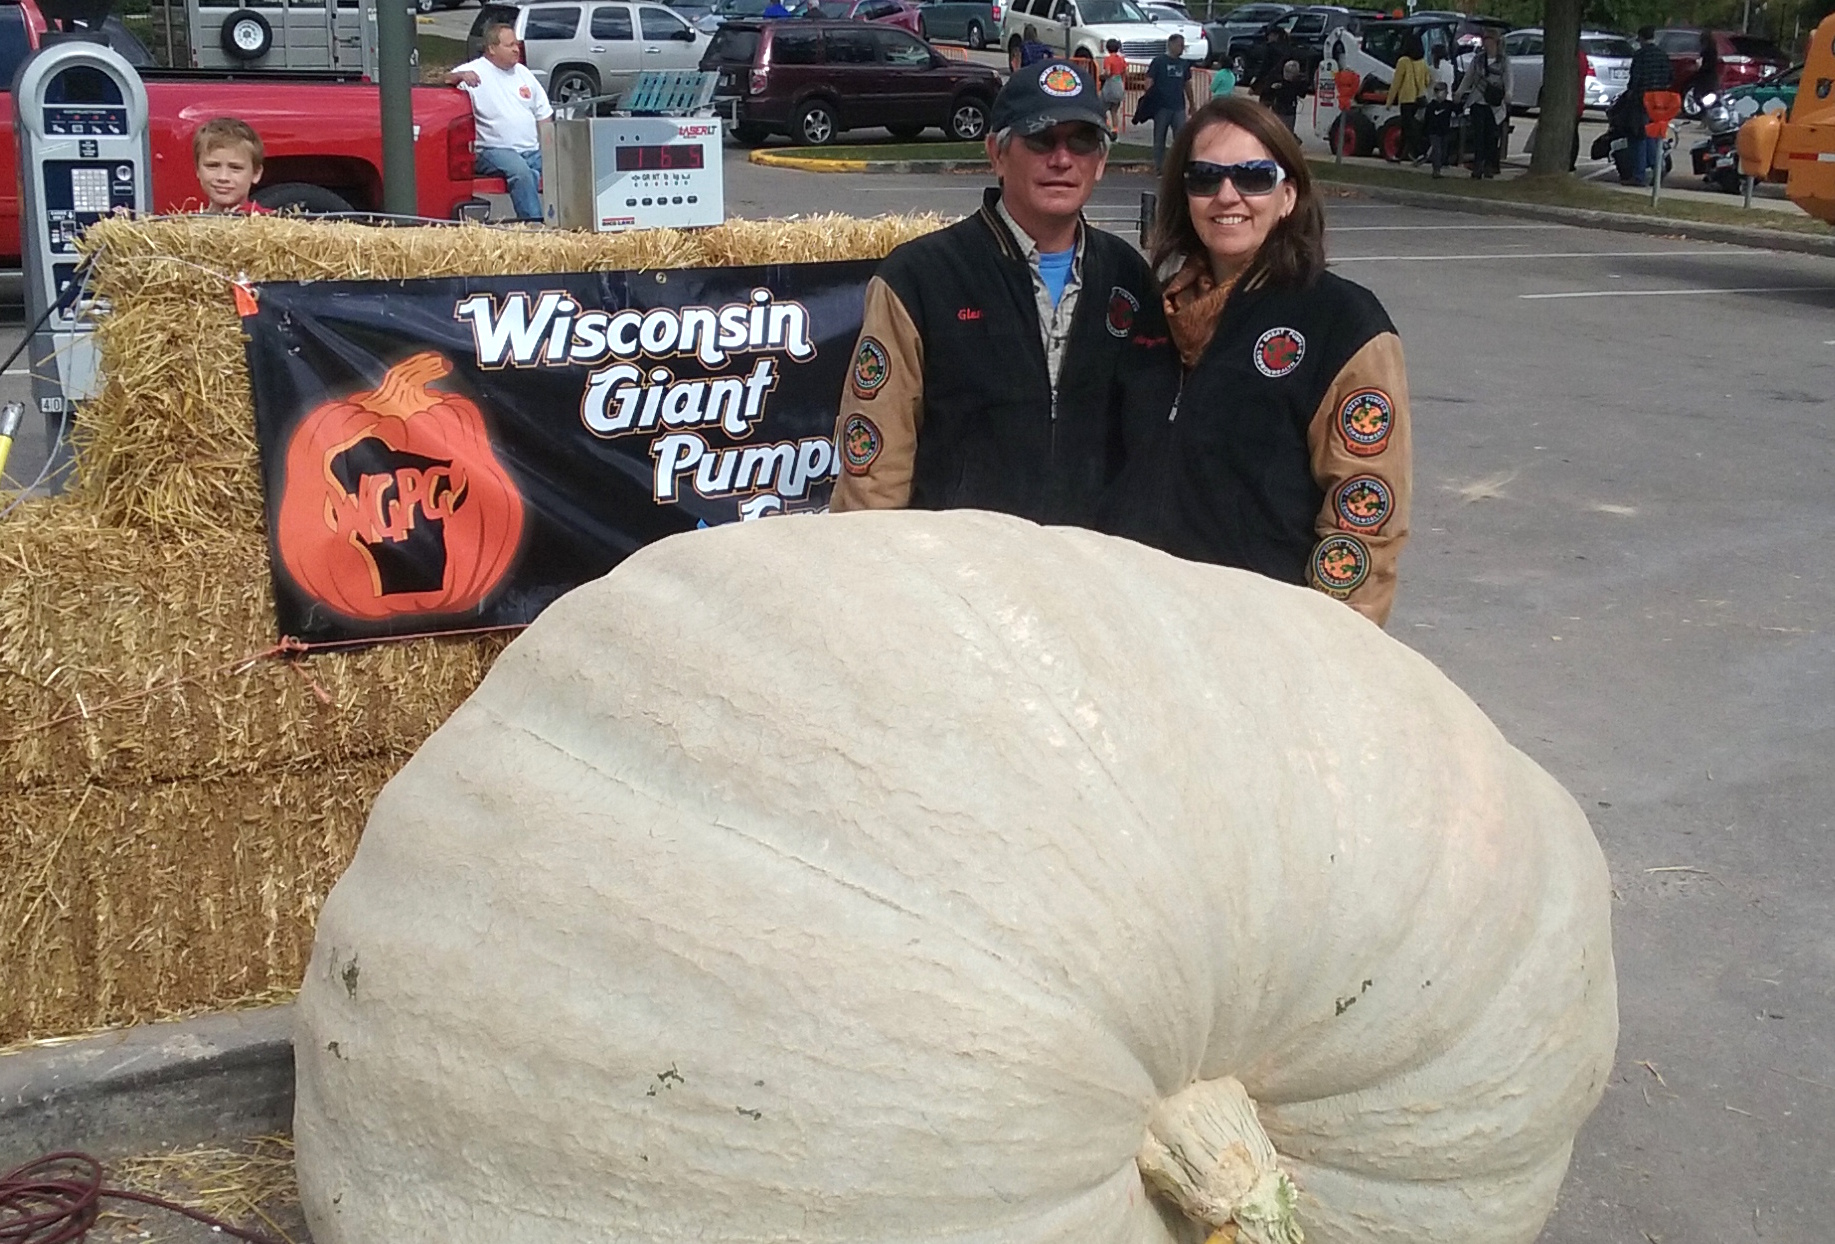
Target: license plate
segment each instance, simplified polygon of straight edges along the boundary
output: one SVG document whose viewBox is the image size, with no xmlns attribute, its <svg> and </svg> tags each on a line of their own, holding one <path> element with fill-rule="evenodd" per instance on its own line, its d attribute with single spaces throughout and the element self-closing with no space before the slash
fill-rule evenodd
<svg viewBox="0 0 1835 1244">
<path fill-rule="evenodd" d="M 1604 76 L 1604 80 L 1610 82 L 1628 82 L 1629 73 L 1628 68 L 1608 68 Z"/>
</svg>

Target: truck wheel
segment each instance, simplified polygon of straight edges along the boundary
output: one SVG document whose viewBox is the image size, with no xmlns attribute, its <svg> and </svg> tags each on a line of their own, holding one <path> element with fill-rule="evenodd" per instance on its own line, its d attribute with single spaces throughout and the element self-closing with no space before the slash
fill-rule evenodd
<svg viewBox="0 0 1835 1244">
<path fill-rule="evenodd" d="M 1247 84 L 1249 73 L 1249 68 L 1246 56 L 1242 52 L 1232 53 L 1229 59 L 1230 67 L 1232 71 L 1236 76 L 1240 84 Z"/>
<path fill-rule="evenodd" d="M 824 101 L 813 101 L 804 105 L 798 110 L 792 129 L 792 139 L 798 145 L 824 146 L 832 142 L 838 129 L 836 116 L 831 106 Z"/>
<path fill-rule="evenodd" d="M 253 196 L 258 204 L 275 212 L 294 212 L 306 215 L 321 215 L 351 213 L 354 209 L 352 204 L 336 193 L 323 187 L 307 183 L 283 183 L 262 189 Z"/>
<path fill-rule="evenodd" d="M 415 0 L 415 8 L 417 13 L 422 14 L 430 14 L 434 12 L 436 7 L 436 0 Z"/>
<path fill-rule="evenodd" d="M 967 27 L 966 36 L 966 42 L 968 47 L 973 50 L 983 50 L 986 46 L 986 34 L 981 24 L 976 21 L 970 21 Z"/>
<path fill-rule="evenodd" d="M 221 49 L 232 58 L 245 61 L 257 60 L 270 50 L 273 40 L 271 25 L 262 14 L 252 9 L 239 9 L 222 24 L 220 38 Z"/>
<path fill-rule="evenodd" d="M 558 70 L 552 77 L 549 92 L 552 104 L 559 105 L 570 104 L 596 96 L 601 92 L 597 77 L 591 70 L 575 67 Z"/>
<path fill-rule="evenodd" d="M 1378 146 L 1381 154 L 1385 160 L 1393 162 L 1398 161 L 1402 158 L 1404 145 L 1404 129 L 1399 119 L 1394 119 L 1384 125 L 1378 136 Z"/>
<path fill-rule="evenodd" d="M 950 138 L 959 141 L 975 141 L 984 137 L 988 127 L 988 106 L 981 98 L 965 96 L 956 100 L 951 109 L 950 119 L 947 129 Z"/>
</svg>

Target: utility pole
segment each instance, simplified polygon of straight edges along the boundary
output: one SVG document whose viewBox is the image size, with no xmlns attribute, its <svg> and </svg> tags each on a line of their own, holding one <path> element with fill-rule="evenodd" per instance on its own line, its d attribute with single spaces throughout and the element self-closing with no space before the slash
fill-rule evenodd
<svg viewBox="0 0 1835 1244">
<path fill-rule="evenodd" d="M 375 0 L 376 7 L 383 164 L 383 209 L 388 214 L 408 216 L 418 215 L 418 198 L 415 180 L 413 123 L 411 91 L 414 73 L 415 18 L 406 0 Z"/>
</svg>

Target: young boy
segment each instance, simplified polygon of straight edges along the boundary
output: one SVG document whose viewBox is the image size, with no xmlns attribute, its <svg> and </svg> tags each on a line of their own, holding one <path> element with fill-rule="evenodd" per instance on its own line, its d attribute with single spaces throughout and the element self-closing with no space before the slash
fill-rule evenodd
<svg viewBox="0 0 1835 1244">
<path fill-rule="evenodd" d="M 250 199 L 252 189 L 261 179 L 264 161 L 263 145 L 256 131 L 244 121 L 231 117 L 219 117 L 204 123 L 194 134 L 194 155 L 198 180 L 206 196 L 205 213 L 224 214 L 268 214 L 268 210 Z"/>
<path fill-rule="evenodd" d="M 1457 121 L 1457 110 L 1448 98 L 1449 90 L 1445 81 L 1434 81 L 1431 99 L 1424 109 L 1423 125 L 1429 144 L 1428 156 L 1432 163 L 1433 177 L 1439 178 L 1446 162 L 1450 138 Z"/>
</svg>

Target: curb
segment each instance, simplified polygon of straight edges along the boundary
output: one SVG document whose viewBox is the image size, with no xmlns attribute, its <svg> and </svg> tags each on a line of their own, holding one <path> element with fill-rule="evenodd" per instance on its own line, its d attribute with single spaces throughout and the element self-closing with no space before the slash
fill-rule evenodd
<svg viewBox="0 0 1835 1244">
<path fill-rule="evenodd" d="M 1479 198 L 1336 181 L 1320 176 L 1314 169 L 1316 183 L 1334 192 L 1406 205 L 1484 215 L 1518 217 L 1599 229 L 1669 237 L 1684 237 L 1750 247 L 1835 257 L 1835 230 L 1826 237 L 1779 230 L 1541 204 Z"/>
<path fill-rule="evenodd" d="M 748 155 L 748 162 L 763 166 L 789 168 L 807 172 L 832 173 L 905 174 L 983 174 L 991 172 L 991 166 L 984 160 L 937 159 L 877 160 L 835 159 L 790 155 L 775 151 L 753 150 Z M 1110 162 L 1106 171 L 1121 173 L 1151 172 L 1151 165 L 1144 161 Z"/>
<path fill-rule="evenodd" d="M 0 1056 L 0 1172 L 54 1151 L 77 1149 L 105 1159 L 213 1141 L 290 1131 L 293 1111 L 292 1005 L 288 1004 L 136 1026 L 54 1045 L 28 1047 Z"/>
</svg>

